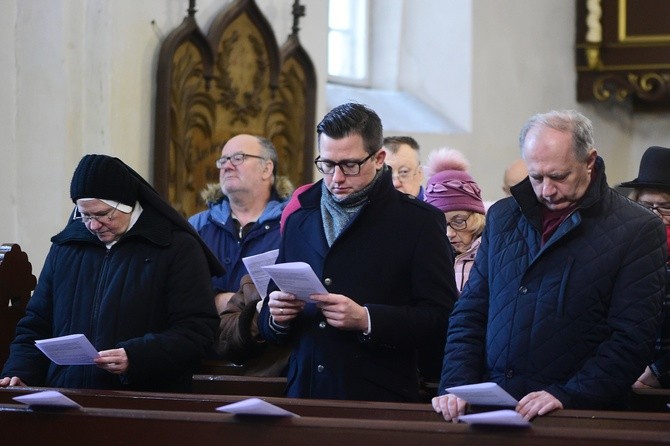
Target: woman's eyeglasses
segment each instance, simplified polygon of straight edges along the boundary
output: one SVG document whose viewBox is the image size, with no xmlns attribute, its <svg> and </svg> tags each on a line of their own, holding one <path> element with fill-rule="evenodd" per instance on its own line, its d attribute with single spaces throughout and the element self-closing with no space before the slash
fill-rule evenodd
<svg viewBox="0 0 670 446">
<path fill-rule="evenodd" d="M 658 204 L 643 202 L 639 202 L 639 204 L 653 212 L 654 211 L 655 211 L 662 216 L 670 216 L 670 203 L 665 203 L 664 202 L 662 206 L 656 205 Z"/>
<path fill-rule="evenodd" d="M 460 216 L 452 220 L 447 222 L 447 225 L 456 231 L 460 231 L 466 229 L 467 227 L 467 222 L 470 217 L 473 214 L 469 214 L 465 219 L 461 218 Z"/>
</svg>

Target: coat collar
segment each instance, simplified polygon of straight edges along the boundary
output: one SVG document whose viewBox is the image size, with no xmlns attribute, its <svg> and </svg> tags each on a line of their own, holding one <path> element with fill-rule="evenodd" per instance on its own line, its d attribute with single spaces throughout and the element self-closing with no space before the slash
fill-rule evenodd
<svg viewBox="0 0 670 446">
<path fill-rule="evenodd" d="M 371 191 L 368 197 L 368 203 L 385 199 L 395 191 L 392 180 L 391 169 L 384 167 L 381 176 Z M 298 198 L 302 208 L 311 208 L 320 206 L 323 178 L 315 183 L 309 188 L 300 194 Z"/>
<path fill-rule="evenodd" d="M 513 196 L 519 206 L 520 210 L 533 225 L 541 232 L 542 212 L 542 205 L 537 199 L 530 182 L 530 178 L 526 177 L 525 179 L 510 189 Z M 575 209 L 581 211 L 592 208 L 601 201 L 606 192 L 609 188 L 606 178 L 604 160 L 599 156 L 597 156 L 594 168 L 594 176 L 583 196 L 578 203 Z"/>
</svg>

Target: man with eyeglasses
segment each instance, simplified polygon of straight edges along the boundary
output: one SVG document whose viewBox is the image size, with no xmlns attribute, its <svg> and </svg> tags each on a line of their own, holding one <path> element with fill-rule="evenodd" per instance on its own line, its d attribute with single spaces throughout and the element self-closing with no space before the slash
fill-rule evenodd
<svg viewBox="0 0 670 446">
<path fill-rule="evenodd" d="M 278 157 L 272 142 L 265 138 L 247 134 L 241 134 L 233 137 L 224 144 L 221 150 L 221 156 L 216 162 L 216 166 L 219 170 L 219 184 L 207 189 L 202 193 L 209 209 L 189 217 L 190 222 L 226 268 L 226 275 L 212 279 L 217 292 L 216 303 L 219 313 L 223 312 L 229 299 L 238 288 L 242 277 L 248 273 L 241 258 L 279 248 L 279 225 L 281 213 L 292 190 L 290 183 L 286 178 L 277 179 Z"/>
<path fill-rule="evenodd" d="M 419 401 L 417 350 L 428 345 L 433 346 L 435 355 L 441 355 L 448 315 L 457 296 L 453 272 L 453 256 L 447 239 L 444 217 L 437 209 L 413 197 L 399 192 L 393 187 L 390 169 L 384 165 L 385 153 L 382 149 L 382 124 L 377 114 L 365 105 L 350 103 L 332 109 L 317 126 L 319 155 L 314 162 L 324 178 L 306 189 L 297 197 L 301 205 L 286 218 L 278 263 L 300 261 L 309 263 L 329 293 L 311 296 L 309 302 L 298 300 L 294 295 L 274 289 L 264 301 L 258 326 L 264 338 L 277 343 L 288 343 L 294 347 L 289 363 L 287 397 L 388 401 Z"/>
<path fill-rule="evenodd" d="M 209 277 L 224 274 L 223 268 L 187 221 L 143 179 L 119 159 L 103 155 L 85 155 L 74 172 L 70 188 L 70 196 L 76 206 L 67 226 L 51 239 L 52 245 L 36 288 L 26 308 L 26 316 L 18 323 L 9 358 L 1 374 L 0 386 L 29 386 L 185 392 L 191 390 L 192 373 L 211 345 L 217 323 Z M 35 340 L 80 333 L 87 337 L 99 353 L 94 365 L 59 365 L 52 363 L 35 346 Z"/>
<path fill-rule="evenodd" d="M 279 230 L 281 214 L 292 191 L 292 185 L 286 177 L 278 176 L 278 155 L 271 141 L 257 135 L 241 134 L 230 138 L 221 148 L 221 157 L 215 162 L 219 172 L 219 183 L 205 190 L 203 196 L 209 209 L 191 217 L 189 221 L 226 268 L 226 275 L 211 279 L 216 293 L 215 302 L 221 320 L 219 332 L 214 347 L 216 357 L 244 365 L 244 374 L 272 376 L 282 375 L 285 371 L 287 353 L 268 352 L 269 347 L 259 338 L 256 324 L 258 312 L 256 306 L 267 290 L 256 290 L 247 273 L 243 258 L 279 248 L 280 238 Z"/>
<path fill-rule="evenodd" d="M 420 200 L 424 200 L 424 194 L 422 185 L 424 178 L 419 155 L 420 146 L 414 138 L 407 136 L 389 136 L 384 138 L 383 143 L 383 149 L 386 154 L 385 162 L 392 170 L 393 185 L 397 190 L 416 197 Z"/>
<path fill-rule="evenodd" d="M 645 151 L 640 161 L 638 177 L 634 180 L 622 183 L 622 187 L 633 188 L 633 192 L 628 197 L 656 214 L 662 220 L 666 233 L 666 240 L 670 251 L 670 148 L 652 146 Z M 666 284 L 665 297 L 663 303 L 663 322 L 656 341 L 653 360 L 633 385 L 636 388 L 670 388 L 670 256 L 666 263 Z"/>
<path fill-rule="evenodd" d="M 518 400 L 516 411 L 528 420 L 562 408 L 604 410 L 626 408 L 632 385 L 652 359 L 653 345 L 660 324 L 661 304 L 665 288 L 665 265 L 667 250 L 664 228 L 657 217 L 613 190 L 607 185 L 604 162 L 595 149 L 591 120 L 572 109 L 538 114 L 530 118 L 521 130 L 519 144 L 530 176 L 511 188 L 512 196 L 498 201 L 489 208 L 481 244 L 467 283 L 451 315 L 439 390 L 442 395 L 433 399 L 433 407 L 447 420 L 456 421 L 466 408 L 466 402 L 446 390 L 451 387 L 488 381 L 495 382 Z"/>
</svg>

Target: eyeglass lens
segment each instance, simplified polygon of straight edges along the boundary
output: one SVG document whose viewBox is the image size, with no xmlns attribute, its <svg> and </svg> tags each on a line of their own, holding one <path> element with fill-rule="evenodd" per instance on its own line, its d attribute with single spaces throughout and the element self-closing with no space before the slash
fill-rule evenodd
<svg viewBox="0 0 670 446">
<path fill-rule="evenodd" d="M 326 160 L 320 160 L 318 157 L 315 161 L 315 164 L 319 172 L 323 174 L 330 175 L 335 173 L 335 168 L 339 167 L 342 172 L 345 176 L 351 176 L 359 174 L 362 165 L 375 155 L 371 154 L 361 161 L 346 161 L 334 162 Z"/>
<path fill-rule="evenodd" d="M 656 204 L 650 203 L 639 203 L 641 204 L 645 207 L 651 211 L 655 211 L 660 214 L 664 216 L 670 216 L 670 207 L 668 207 L 668 205 L 664 203 L 664 205 L 660 206 Z"/>
</svg>

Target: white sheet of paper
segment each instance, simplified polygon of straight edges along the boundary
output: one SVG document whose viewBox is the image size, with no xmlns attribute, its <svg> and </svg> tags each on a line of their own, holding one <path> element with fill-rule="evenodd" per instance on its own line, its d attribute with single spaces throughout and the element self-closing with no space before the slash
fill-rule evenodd
<svg viewBox="0 0 670 446">
<path fill-rule="evenodd" d="M 225 412 L 242 415 L 253 415 L 298 417 L 298 415 L 281 408 L 258 398 L 250 398 L 234 403 L 222 406 L 216 408 L 217 411 Z"/>
<path fill-rule="evenodd" d="M 82 408 L 79 404 L 57 391 L 50 390 L 48 391 L 44 391 L 22 395 L 21 396 L 13 397 L 13 400 L 32 406 L 47 406 L 52 407 L 75 408 Z"/>
<path fill-rule="evenodd" d="M 453 394 L 471 404 L 476 405 L 499 406 L 515 407 L 519 402 L 511 396 L 503 389 L 495 383 L 491 382 L 475 384 L 453 387 L 445 389 L 450 393 Z"/>
<path fill-rule="evenodd" d="M 35 341 L 36 347 L 42 351 L 45 355 L 55 363 L 59 365 L 90 365 L 94 364 L 94 359 L 100 356 L 97 351 L 84 334 L 73 334 L 65 336 Z"/>
<path fill-rule="evenodd" d="M 271 277 L 279 288 L 282 291 L 294 294 L 298 298 L 307 302 L 312 302 L 308 297 L 312 294 L 327 294 L 327 291 L 316 275 L 309 264 L 302 262 L 290 262 L 262 267 Z"/>
<path fill-rule="evenodd" d="M 263 298 L 267 295 L 267 287 L 270 281 L 270 275 L 261 267 L 272 265 L 274 264 L 278 256 L 279 250 L 278 249 L 251 256 L 245 257 L 242 260 L 260 296 Z"/>
<path fill-rule="evenodd" d="M 459 421 L 471 424 L 515 426 L 524 426 L 528 427 L 532 424 L 523 418 L 518 412 L 508 409 L 503 410 L 499 410 L 459 416 Z"/>
</svg>

